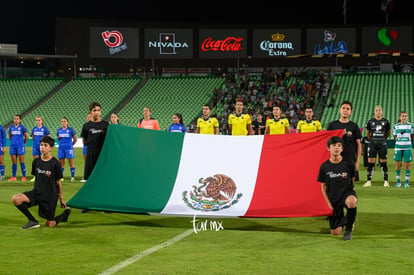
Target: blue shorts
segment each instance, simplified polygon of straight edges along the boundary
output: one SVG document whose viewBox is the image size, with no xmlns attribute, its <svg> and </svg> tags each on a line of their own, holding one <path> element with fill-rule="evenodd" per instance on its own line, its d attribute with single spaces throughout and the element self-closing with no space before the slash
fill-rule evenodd
<svg viewBox="0 0 414 275">
<path fill-rule="evenodd" d="M 59 147 L 58 150 L 58 159 L 73 159 L 74 157 L 74 150 L 73 148 L 67 149 Z"/>
<path fill-rule="evenodd" d="M 83 148 L 82 153 L 83 151 L 83 155 L 86 155 L 87 153 L 87 145 L 84 145 Z"/>
<path fill-rule="evenodd" d="M 40 156 L 41 154 L 40 149 L 40 145 L 36 146 L 33 146 L 32 149 L 32 156 Z"/>
<path fill-rule="evenodd" d="M 9 149 L 10 155 L 25 155 L 25 148 L 24 144 L 23 146 L 10 145 L 10 151 Z"/>
</svg>

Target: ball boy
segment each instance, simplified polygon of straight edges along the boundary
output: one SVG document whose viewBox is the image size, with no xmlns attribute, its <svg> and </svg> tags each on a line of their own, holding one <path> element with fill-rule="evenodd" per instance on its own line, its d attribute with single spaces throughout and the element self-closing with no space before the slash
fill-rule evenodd
<svg viewBox="0 0 414 275">
<path fill-rule="evenodd" d="M 24 192 L 13 196 L 12 200 L 15 206 L 27 217 L 28 222 L 20 228 L 25 229 L 36 228 L 40 227 L 40 225 L 36 218 L 30 213 L 29 208 L 38 204 L 38 212 L 39 216 L 46 219 L 46 227 L 53 227 L 62 222 L 66 222 L 70 213 L 70 208 L 66 207 L 66 203 L 63 199 L 61 182 L 62 174 L 60 162 L 54 157 L 51 154 L 54 144 L 54 139 L 49 136 L 44 136 L 41 140 L 40 147 L 41 157 L 33 160 L 32 165 L 32 175 L 35 176 L 35 181 L 33 190 Z M 61 207 L 66 208 L 61 215 L 55 217 L 56 203 L 59 198 Z"/>
<path fill-rule="evenodd" d="M 344 241 L 351 240 L 352 236 L 353 225 L 356 218 L 357 208 L 357 196 L 354 187 L 355 168 L 354 164 L 344 159 L 341 154 L 343 150 L 343 139 L 337 136 L 333 136 L 327 141 L 328 150 L 330 153 L 330 158 L 321 165 L 318 176 L 317 181 L 322 183 L 322 191 L 324 196 L 333 212 L 333 216 L 328 216 L 330 227 L 331 235 L 340 235 L 345 224 L 345 232 L 343 238 Z M 344 214 L 344 208 L 347 208 L 346 220 Z"/>
</svg>

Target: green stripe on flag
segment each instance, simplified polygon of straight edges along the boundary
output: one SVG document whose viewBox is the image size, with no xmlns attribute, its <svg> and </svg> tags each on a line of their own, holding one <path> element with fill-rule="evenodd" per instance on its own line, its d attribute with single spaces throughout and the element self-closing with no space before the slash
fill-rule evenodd
<svg viewBox="0 0 414 275">
<path fill-rule="evenodd" d="M 153 212 L 158 213 L 164 208 L 172 191 L 176 178 L 179 165 L 184 134 L 141 129 L 119 125 L 110 125 L 100 157 L 94 170 L 87 182 L 68 203 L 69 206 L 77 208 L 140 213 Z"/>
</svg>

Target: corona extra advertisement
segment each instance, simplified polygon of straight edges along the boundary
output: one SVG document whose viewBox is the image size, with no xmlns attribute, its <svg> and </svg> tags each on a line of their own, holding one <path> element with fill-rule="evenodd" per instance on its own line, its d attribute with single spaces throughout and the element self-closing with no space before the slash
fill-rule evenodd
<svg viewBox="0 0 414 275">
<path fill-rule="evenodd" d="M 253 56 L 263 58 L 284 57 L 301 54 L 301 29 L 254 29 L 253 32 Z"/>
</svg>

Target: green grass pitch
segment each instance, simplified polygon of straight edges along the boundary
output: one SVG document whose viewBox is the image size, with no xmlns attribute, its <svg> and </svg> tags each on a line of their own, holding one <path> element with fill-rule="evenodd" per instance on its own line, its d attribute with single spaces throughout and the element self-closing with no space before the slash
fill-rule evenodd
<svg viewBox="0 0 414 275">
<path fill-rule="evenodd" d="M 116 274 L 336 274 L 412 274 L 414 270 L 414 186 L 412 179 L 410 188 L 395 188 L 395 164 L 392 160 L 393 150 L 389 150 L 390 188 L 384 188 L 378 166 L 375 171 L 372 188 L 362 188 L 366 175 L 364 168 L 360 169 L 361 181 L 355 184 L 359 199 L 357 219 L 352 241 L 344 242 L 341 236 L 330 236 L 327 222 L 323 217 L 267 219 L 208 219 L 207 224 L 215 222 L 223 227 L 218 230 L 202 230 L 161 249 L 119 270 Z M 163 243 L 188 230 L 193 230 L 192 218 L 156 216 L 93 212 L 82 214 L 79 209 L 73 209 L 69 221 L 54 228 L 46 228 L 42 221 L 40 229 L 21 230 L 20 226 L 26 222 L 25 218 L 11 203 L 12 195 L 32 188 L 32 182 L 23 183 L 19 181 L 10 183 L 5 180 L 0 183 L 0 274 L 98 274 L 139 253 Z M 80 149 L 76 149 L 75 162 L 77 169 L 76 182 L 71 184 L 67 162 L 63 187 L 64 198 L 67 202 L 83 184 L 79 182 L 83 173 L 83 160 Z M 5 158 L 7 179 L 11 174 L 10 157 L 6 151 Z M 31 168 L 31 153 L 28 147 L 26 162 L 29 176 Z M 199 229 L 206 219 L 197 218 Z M 37 207 L 30 209 L 37 218 Z M 18 166 L 18 180 L 22 176 Z M 62 211 L 59 207 L 57 213 Z"/>
</svg>

